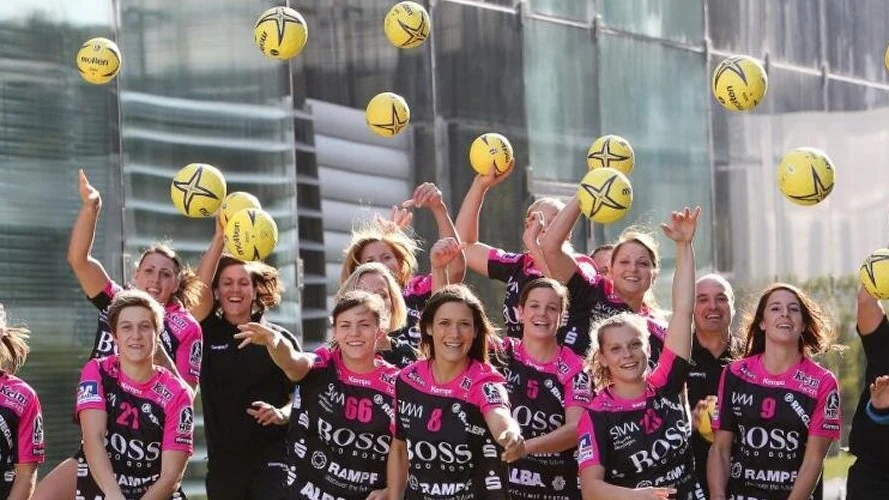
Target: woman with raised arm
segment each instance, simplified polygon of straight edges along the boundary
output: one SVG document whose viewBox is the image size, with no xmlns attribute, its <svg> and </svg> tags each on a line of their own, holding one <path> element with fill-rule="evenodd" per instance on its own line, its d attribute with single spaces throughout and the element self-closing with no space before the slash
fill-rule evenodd
<svg viewBox="0 0 889 500">
<path fill-rule="evenodd" d="M 494 339 L 494 332 L 479 300 L 463 285 L 449 285 L 432 294 L 421 317 L 420 326 L 423 335 L 421 348 L 427 359 L 418 361 L 401 370 L 396 383 L 396 421 L 388 465 L 388 486 L 390 500 L 482 499 L 507 499 L 506 464 L 524 456 L 524 443 L 519 425 L 511 416 L 503 378 L 488 362 L 488 351 Z"/>
<path fill-rule="evenodd" d="M 247 262 L 222 254 L 224 243 L 224 228 L 217 217 L 216 232 L 200 263 L 198 274 L 205 287 L 192 313 L 201 323 L 205 345 L 200 385 L 208 456 L 206 483 L 209 498 L 216 500 L 239 500 L 288 498 L 285 440 L 293 384 L 268 356 L 265 348 L 253 345 L 238 349 L 240 341 L 234 337 L 242 324 L 259 323 L 276 332 L 295 349 L 299 351 L 299 343 L 291 333 L 266 319 L 266 312 L 279 304 L 283 288 L 280 283 L 277 269 L 261 262 Z"/>
<path fill-rule="evenodd" d="M 596 343 L 589 356 L 599 391 L 579 425 L 578 458 L 583 499 L 649 499 L 672 498 L 680 500 L 704 499 L 695 477 L 693 454 L 690 443 L 691 427 L 689 411 L 683 395 L 690 363 L 695 286 L 695 264 L 693 242 L 700 208 L 673 213 L 670 222 L 662 225 L 664 232 L 676 245 L 676 262 L 672 287 L 673 314 L 669 323 L 664 350 L 654 370 L 648 370 L 649 350 L 647 325 L 642 317 L 626 312 L 605 319 L 596 330 Z"/>
<path fill-rule="evenodd" d="M 317 349 L 314 353 L 299 353 L 276 332 L 258 323 L 250 323 L 240 326 L 241 333 L 234 336 L 241 341 L 240 348 L 252 344 L 265 346 L 271 358 L 290 380 L 297 383 L 294 393 L 287 443 L 293 481 L 290 498 L 334 498 L 346 500 L 383 500 L 387 498 L 386 483 L 386 465 L 390 447 L 394 413 L 392 405 L 397 368 L 376 357 L 375 347 L 379 337 L 385 335 L 388 311 L 382 300 L 376 295 L 362 291 L 352 291 L 339 295 L 331 317 L 333 333 L 331 344 Z"/>
<path fill-rule="evenodd" d="M 830 346 L 832 330 L 826 315 L 804 292 L 789 284 L 775 283 L 761 292 L 754 314 L 747 320 L 745 357 L 731 363 L 724 369 L 718 390 L 718 411 L 713 421 L 714 441 L 709 451 L 707 474 L 711 498 L 719 500 L 732 497 L 806 500 L 812 498 L 822 472 L 823 461 L 830 445 L 840 434 L 840 399 L 835 376 L 811 360 L 811 356 L 823 352 Z"/>
<path fill-rule="evenodd" d="M 82 445 L 78 457 L 77 492 L 75 498 L 114 500 L 161 500 L 185 498 L 180 485 L 188 459 L 193 450 L 193 392 L 185 382 L 154 362 L 159 337 L 163 324 L 164 310 L 151 296 L 142 291 L 128 290 L 117 294 L 108 309 L 108 319 L 119 353 L 99 359 L 92 359 L 84 366 L 77 391 L 76 416 L 82 430 Z"/>
<path fill-rule="evenodd" d="M 539 240 L 548 230 L 549 226 L 565 204 L 554 198 L 540 198 L 529 206 L 525 216 L 523 236 L 524 252 L 514 253 L 479 242 L 479 218 L 484 199 L 488 191 L 505 180 L 512 169 L 503 174 L 477 175 L 464 198 L 456 222 L 456 227 L 465 248 L 467 266 L 478 274 L 506 283 L 503 305 L 504 323 L 508 337 L 521 338 L 522 322 L 518 314 L 520 294 L 527 283 L 539 277 L 552 277 L 547 267 Z M 571 314 L 571 310 L 557 332 L 559 342 L 582 354 L 586 347 L 576 342 L 589 334 L 580 332 L 589 328 L 588 318 Z M 563 251 L 575 257 L 579 266 L 588 266 L 592 272 L 594 264 L 590 258 L 584 255 L 575 255 L 568 242 L 569 233 L 565 233 L 559 244 Z"/>
<path fill-rule="evenodd" d="M 580 214 L 578 199 L 574 195 L 559 213 L 544 235 L 541 243 L 551 277 L 566 285 L 572 298 L 568 313 L 576 319 L 578 326 L 574 352 L 585 354 L 590 345 L 589 326 L 621 312 L 634 312 L 646 318 L 650 353 L 649 361 L 651 368 L 655 366 L 663 348 L 667 325 L 653 300 L 651 288 L 657 277 L 659 266 L 659 255 L 657 245 L 652 235 L 633 229 L 623 231 L 612 251 L 609 275 L 597 272 L 594 266 L 587 266 L 585 262 L 564 249 L 563 241 L 570 233 Z"/>
<path fill-rule="evenodd" d="M 387 221 L 377 218 L 353 230 L 349 246 L 345 249 L 340 281 L 344 282 L 361 264 L 372 262 L 382 263 L 390 270 L 401 288 L 407 308 L 407 324 L 390 338 L 409 342 L 414 349 L 420 346 L 420 334 L 417 325 L 422 310 L 431 293 L 446 284 L 462 282 L 465 274 L 465 263 L 462 252 L 448 266 L 445 273 L 436 277 L 432 275 L 415 275 L 418 266 L 416 256 L 420 249 L 418 240 L 406 232 L 412 218 L 407 208 L 428 208 L 432 213 L 438 226 L 439 238 L 456 238 L 456 232 L 447 207 L 442 198 L 442 194 L 433 183 L 424 183 L 416 188 L 411 199 L 404 201 L 401 208 L 393 206 L 392 221 Z M 382 340 L 383 351 L 387 349 L 386 339 Z"/>
<path fill-rule="evenodd" d="M 145 250 L 140 257 L 130 287 L 146 292 L 164 306 L 165 313 L 156 362 L 182 378 L 192 389 L 196 388 L 201 368 L 202 346 L 200 325 L 188 310 L 196 304 L 202 286 L 191 269 L 185 267 L 173 249 L 163 244 L 155 244 Z M 98 190 L 90 184 L 84 172 L 79 170 L 78 189 L 83 204 L 72 228 L 67 260 L 85 294 L 98 310 L 98 325 L 90 357 L 95 359 L 116 354 L 117 350 L 107 318 L 107 310 L 114 297 L 124 289 L 110 277 L 101 263 L 91 255 L 98 219 L 102 204 L 101 196 Z M 55 500 L 74 497 L 77 469 L 77 462 L 71 457 L 62 462 L 41 480 L 35 492 L 34 500 Z"/>
<path fill-rule="evenodd" d="M 40 402 L 36 393 L 25 381 L 14 375 L 25 363 L 30 349 L 27 343 L 29 332 L 26 328 L 8 325 L 4 307 L 0 303 L 0 416 L 6 429 L 10 431 L 5 440 L 0 440 L 0 456 L 4 457 L 3 465 L 0 469 L 3 475 L 0 481 L 0 497 L 12 500 L 25 500 L 30 499 L 35 488 L 37 477 L 37 467 L 44 462 L 44 428 Z"/>
<path fill-rule="evenodd" d="M 584 360 L 569 349 L 557 343 L 557 331 L 569 300 L 565 287 L 552 279 L 538 278 L 526 284 L 519 298 L 519 316 L 522 322 L 522 339 L 503 338 L 502 364 L 513 417 L 520 425 L 525 441 L 526 457 L 510 464 L 508 493 L 511 499 L 526 499 L 573 500 L 579 497 L 577 461 L 574 456 L 577 445 L 577 426 L 592 397 L 589 377 L 584 371 Z"/>
</svg>

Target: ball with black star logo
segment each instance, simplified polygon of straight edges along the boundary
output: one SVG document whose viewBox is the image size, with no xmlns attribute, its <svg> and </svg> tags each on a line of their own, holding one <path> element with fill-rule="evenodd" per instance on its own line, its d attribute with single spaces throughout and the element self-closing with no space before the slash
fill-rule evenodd
<svg viewBox="0 0 889 500">
<path fill-rule="evenodd" d="M 869 294 L 875 298 L 881 300 L 889 300 L 889 249 L 882 248 L 875 251 L 864 260 L 859 270 L 859 279 L 862 285 Z"/>
<path fill-rule="evenodd" d="M 261 14 L 254 25 L 254 42 L 264 55 L 271 58 L 283 60 L 289 59 L 298 55 L 306 45 L 308 37 L 308 28 L 305 20 L 301 14 L 292 8 L 281 6 L 269 9 Z"/>
<path fill-rule="evenodd" d="M 366 122 L 371 131 L 378 135 L 385 137 L 391 137 L 399 134 L 406 128 L 410 120 L 410 110 L 408 105 L 404 98 L 392 92 L 383 92 L 373 97 L 369 102 L 366 108 Z"/>
<path fill-rule="evenodd" d="M 722 106 L 731 111 L 748 111 L 757 106 L 765 96 L 768 89 L 768 79 L 764 67 L 756 60 L 749 56 L 735 55 L 725 59 L 714 69 L 712 79 L 712 89 L 714 97 Z"/>
<path fill-rule="evenodd" d="M 226 195 L 226 182 L 221 172 L 211 165 L 199 163 L 193 163 L 184 167 L 175 174 L 172 180 L 170 191 L 173 204 L 180 213 L 189 217 L 210 217 L 216 213 Z"/>
<path fill-rule="evenodd" d="M 803 147 L 792 150 L 785 155 L 779 165 L 777 175 L 777 181 L 780 190 L 788 200 L 798 205 L 809 206 L 817 204 L 827 198 L 834 188 L 835 174 L 834 166 L 828 156 L 823 152 L 814 148 Z"/>
<path fill-rule="evenodd" d="M 604 224 L 612 223 L 623 217 L 632 206 L 633 198 L 633 193 L 631 185 L 627 177 L 620 171 L 610 168 L 596 168 L 588 172 L 581 181 L 577 191 L 578 199 L 581 212 L 588 218 L 594 222 Z"/>
<path fill-rule="evenodd" d="M 423 6 L 413 1 L 403 1 L 392 7 L 384 19 L 384 31 L 390 43 L 399 48 L 406 49 L 419 47 L 427 40 L 431 30 L 431 22 L 429 14 Z"/>
<path fill-rule="evenodd" d="M 595 139 L 588 152 L 587 159 L 587 164 L 590 169 L 599 168 L 613 168 L 618 170 L 626 175 L 630 174 L 634 167 L 635 161 L 635 156 L 633 148 L 625 138 L 616 135 L 610 134 Z"/>
</svg>

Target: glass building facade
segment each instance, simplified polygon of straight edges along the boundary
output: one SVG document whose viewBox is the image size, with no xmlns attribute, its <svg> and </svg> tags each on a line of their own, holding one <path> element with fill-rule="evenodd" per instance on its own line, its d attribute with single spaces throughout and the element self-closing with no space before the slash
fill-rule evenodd
<svg viewBox="0 0 889 500">
<path fill-rule="evenodd" d="M 76 170 L 83 167 L 105 200 L 94 251 L 115 279 L 126 282 L 142 247 L 167 238 L 193 265 L 211 238 L 213 222 L 177 216 L 168 198 L 170 177 L 189 162 L 213 163 L 225 173 L 230 189 L 254 192 L 276 219 L 282 237 L 272 261 L 281 271 L 289 291 L 272 317 L 314 344 L 325 338 L 327 297 L 335 291 L 341 254 L 354 220 L 406 199 L 415 185 L 432 180 L 441 187 L 454 216 L 473 176 L 467 160 L 469 143 L 482 132 L 497 131 L 511 138 L 518 168 L 486 199 L 480 240 L 508 249 L 521 248 L 522 213 L 532 196 L 570 195 L 585 171 L 586 152 L 595 137 L 611 132 L 625 137 L 635 146 L 634 207 L 623 220 L 605 227 L 582 224 L 575 231 L 575 246 L 586 250 L 610 240 L 630 224 L 644 224 L 654 229 L 670 210 L 693 204 L 705 207 L 696 246 L 700 267 L 724 272 L 738 284 L 757 283 L 778 276 L 810 277 L 853 272 L 862 257 L 885 242 L 885 209 L 889 205 L 888 74 L 883 61 L 889 5 L 882 0 L 425 0 L 433 19 L 433 35 L 421 49 L 397 50 L 384 37 L 381 23 L 393 0 L 290 0 L 310 24 L 306 50 L 290 63 L 265 59 L 253 45 L 252 23 L 261 11 L 280 2 L 252 0 L 177 1 L 167 0 L 25 0 L 0 4 L 0 298 L 13 320 L 31 327 L 33 352 L 23 374 L 39 392 L 45 405 L 49 468 L 77 448 L 78 430 L 71 422 L 75 382 L 93 339 L 96 312 L 81 292 L 64 258 L 71 224 L 80 206 L 76 185 Z M 831 198 L 817 207 L 788 205 L 775 187 L 775 168 L 783 153 L 800 145 L 825 149 L 837 166 L 838 180 Z M 752 113 L 728 113 L 710 97 L 710 71 L 723 57 L 741 52 L 764 60 L 771 84 L 765 101 Z M 113 83 L 97 87 L 81 81 L 72 58 L 82 42 L 97 35 L 115 39 L 123 52 L 123 71 Z M 402 94 L 412 108 L 409 131 L 390 141 L 370 135 L 362 120 L 367 100 L 383 90 Z M 470 276 L 469 281 L 483 293 L 493 318 L 500 319 L 499 286 Z M 436 236 L 431 216 L 419 213 L 416 228 L 429 246 Z M 672 248 L 663 244 L 662 283 L 672 274 Z M 191 465 L 192 492 L 199 489 L 200 464 Z"/>
</svg>

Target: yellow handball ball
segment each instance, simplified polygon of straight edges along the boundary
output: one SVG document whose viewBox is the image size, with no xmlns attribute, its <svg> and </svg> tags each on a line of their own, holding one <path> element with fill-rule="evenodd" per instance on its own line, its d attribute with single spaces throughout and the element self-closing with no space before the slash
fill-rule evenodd
<svg viewBox="0 0 889 500">
<path fill-rule="evenodd" d="M 115 42 L 103 37 L 95 37 L 83 43 L 76 55 L 76 64 L 82 78 L 86 81 L 93 84 L 105 84 L 112 80 L 119 72 L 121 65 L 121 53 Z"/>
<path fill-rule="evenodd" d="M 264 259 L 274 251 L 278 240 L 278 228 L 272 217 L 262 209 L 254 208 L 247 208 L 239 211 L 231 217 L 225 227 L 224 239 L 226 248 L 231 255 L 242 260 L 254 261 Z"/>
<path fill-rule="evenodd" d="M 700 435 L 708 442 L 712 443 L 714 439 L 714 432 L 712 428 L 712 420 L 715 416 L 716 410 L 716 401 L 713 397 L 708 400 L 708 407 L 706 411 L 700 412 L 699 416 L 697 429 Z"/>
<path fill-rule="evenodd" d="M 394 136 L 402 132 L 407 126 L 410 120 L 410 110 L 407 103 L 403 97 L 391 92 L 383 92 L 373 97 L 369 102 L 366 108 L 366 122 L 371 131 L 381 136 L 386 137 Z"/>
<path fill-rule="evenodd" d="M 628 141 L 622 137 L 615 135 L 606 135 L 596 139 L 593 143 L 588 152 L 587 159 L 587 164 L 590 169 L 599 168 L 613 168 L 620 171 L 628 176 L 634 168 L 635 160 L 634 150 Z"/>
<path fill-rule="evenodd" d="M 241 210 L 248 208 L 261 208 L 261 205 L 257 197 L 249 193 L 240 191 L 229 193 L 223 200 L 220 209 L 220 216 L 222 225 L 225 226 L 232 216 Z"/>
<path fill-rule="evenodd" d="M 777 180 L 780 191 L 792 202 L 800 205 L 809 206 L 814 205 L 824 200 L 833 191 L 835 178 L 835 170 L 831 161 L 824 152 L 813 148 L 803 147 L 791 151 L 784 156 L 778 168 Z"/>
<path fill-rule="evenodd" d="M 582 179 L 577 191 L 580 209 L 584 215 L 594 222 L 602 224 L 612 223 L 623 217 L 632 206 L 633 198 L 633 193 L 631 185 L 627 177 L 621 172 L 612 168 L 596 168 L 589 171 Z"/>
<path fill-rule="evenodd" d="M 189 217 L 209 217 L 214 215 L 219 208 L 226 195 L 226 182 L 219 169 L 207 164 L 193 163 L 184 167 L 174 175 L 170 190 L 172 202 L 179 212 Z"/>
<path fill-rule="evenodd" d="M 882 248 L 875 251 L 865 259 L 860 268 L 859 273 L 859 279 L 862 285 L 870 295 L 879 300 L 889 300 L 889 249 Z"/>
<path fill-rule="evenodd" d="M 404 1 L 393 6 L 387 14 L 384 21 L 384 31 L 390 43 L 399 48 L 415 48 L 421 46 L 429 36 L 431 29 L 431 23 L 429 14 L 423 6 L 413 1 Z"/>
<path fill-rule="evenodd" d="M 302 15 L 292 8 L 280 6 L 266 10 L 257 20 L 254 27 L 254 42 L 264 55 L 271 58 L 286 60 L 294 57 L 301 53 L 307 43 L 308 35 L 307 25 Z"/>
<path fill-rule="evenodd" d="M 514 164 L 514 160 L 513 149 L 508 139 L 502 135 L 497 133 L 485 133 L 475 139 L 471 145 L 469 155 L 470 163 L 473 169 L 478 173 L 482 175 L 489 175 L 492 169 L 498 174 L 504 173 L 512 168 Z"/>
<path fill-rule="evenodd" d="M 712 80 L 712 89 L 714 96 L 721 105 L 731 111 L 746 111 L 755 108 L 762 100 L 767 93 L 768 85 L 768 78 L 762 65 L 750 56 L 730 56 L 720 63 L 714 70 Z"/>
</svg>

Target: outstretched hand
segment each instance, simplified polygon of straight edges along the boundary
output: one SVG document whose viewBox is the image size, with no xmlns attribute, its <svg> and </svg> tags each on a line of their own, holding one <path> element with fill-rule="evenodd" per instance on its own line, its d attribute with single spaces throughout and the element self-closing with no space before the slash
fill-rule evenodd
<svg viewBox="0 0 889 500">
<path fill-rule="evenodd" d="M 515 160 L 513 158 L 512 162 L 504 172 L 498 173 L 496 168 L 491 168 L 487 175 L 479 174 L 476 177 L 476 181 L 482 185 L 485 189 L 489 189 L 498 185 L 507 179 L 513 170 Z"/>
<path fill-rule="evenodd" d="M 431 182 L 427 182 L 417 186 L 411 198 L 402 203 L 402 208 L 427 208 L 431 210 L 439 209 L 444 207 L 443 197 L 439 188 Z"/>
<path fill-rule="evenodd" d="M 86 175 L 82 168 L 78 172 L 78 189 L 82 202 L 84 206 L 91 206 L 97 210 L 101 208 L 102 202 L 100 192 L 90 184 Z"/>
<path fill-rule="evenodd" d="M 250 322 L 237 327 L 241 331 L 233 336 L 236 340 L 242 340 L 237 349 L 242 349 L 248 345 L 253 344 L 269 347 L 276 347 L 278 342 L 280 342 L 280 335 L 276 332 L 261 324 L 256 322 Z"/>
<path fill-rule="evenodd" d="M 452 262 L 460 253 L 463 249 L 463 245 L 452 237 L 447 237 L 439 240 L 434 244 L 430 251 L 430 262 L 433 268 L 443 268 Z"/>
<path fill-rule="evenodd" d="M 677 243 L 692 243 L 697 226 L 697 221 L 701 210 L 699 206 L 692 210 L 686 206 L 682 211 L 675 211 L 671 213 L 671 217 L 669 222 L 660 224 L 666 236 Z"/>
<path fill-rule="evenodd" d="M 881 410 L 889 408 L 889 376 L 885 375 L 877 378 L 870 386 L 871 404 L 874 409 Z"/>
</svg>

